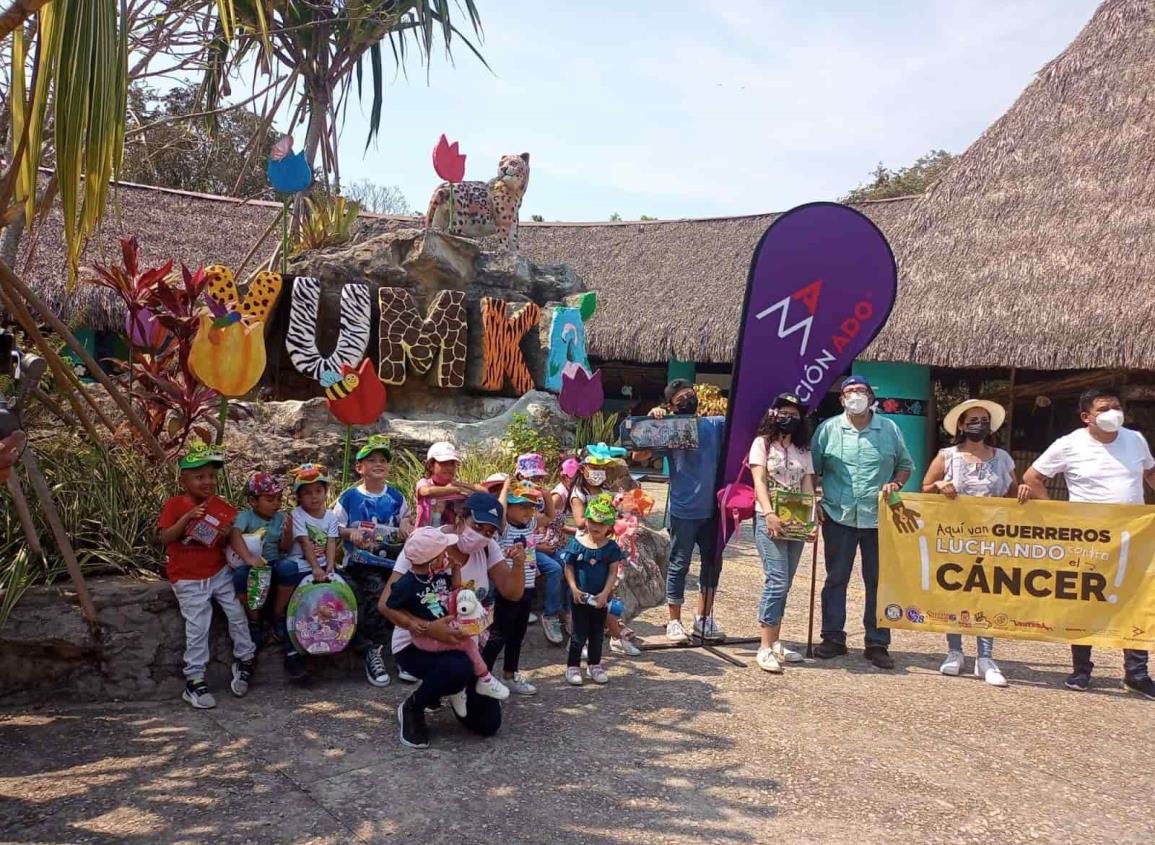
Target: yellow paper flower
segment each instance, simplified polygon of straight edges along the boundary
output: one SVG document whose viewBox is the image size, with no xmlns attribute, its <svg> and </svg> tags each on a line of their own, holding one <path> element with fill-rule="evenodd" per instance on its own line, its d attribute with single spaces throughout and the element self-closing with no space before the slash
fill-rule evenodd
<svg viewBox="0 0 1155 845">
<path fill-rule="evenodd" d="M 205 385 L 228 397 L 238 397 L 247 394 L 256 384 L 265 370 L 266 354 L 262 323 L 238 319 L 223 326 L 209 314 L 205 313 L 200 316 L 200 324 L 192 345 L 189 363 L 194 374 Z"/>
</svg>

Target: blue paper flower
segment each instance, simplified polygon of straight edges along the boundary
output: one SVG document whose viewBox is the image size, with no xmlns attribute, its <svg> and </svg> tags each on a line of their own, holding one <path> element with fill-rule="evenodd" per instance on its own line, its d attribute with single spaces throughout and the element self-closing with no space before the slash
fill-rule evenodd
<svg viewBox="0 0 1155 845">
<path fill-rule="evenodd" d="M 287 135 L 273 146 L 267 168 L 267 177 L 270 184 L 277 192 L 284 194 L 298 193 L 309 188 L 313 180 L 313 173 L 303 153 L 292 153 L 292 139 Z"/>
</svg>

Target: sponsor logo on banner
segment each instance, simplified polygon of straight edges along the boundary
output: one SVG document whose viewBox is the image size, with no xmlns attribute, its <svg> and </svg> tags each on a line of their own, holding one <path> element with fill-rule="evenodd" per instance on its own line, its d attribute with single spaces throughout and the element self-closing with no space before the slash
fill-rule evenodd
<svg viewBox="0 0 1155 845">
<path fill-rule="evenodd" d="M 891 604 L 886 607 L 885 612 L 886 619 L 893 622 L 903 618 L 903 607 L 897 604 Z"/>
</svg>

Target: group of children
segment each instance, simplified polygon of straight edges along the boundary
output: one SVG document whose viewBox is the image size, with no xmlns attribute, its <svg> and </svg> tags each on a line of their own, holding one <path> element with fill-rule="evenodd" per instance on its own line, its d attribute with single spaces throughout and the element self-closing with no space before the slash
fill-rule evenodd
<svg viewBox="0 0 1155 845">
<path fill-rule="evenodd" d="M 468 496 L 482 491 L 498 497 L 501 505 L 500 546 L 509 558 L 524 559 L 525 593 L 515 602 L 495 593 L 478 611 L 477 629 L 485 629 L 483 650 L 470 649 L 478 676 L 478 692 L 496 698 L 537 693 L 520 670 L 521 649 L 531 622 L 535 590 L 543 590 L 541 623 L 546 641 L 561 647 L 569 630 L 566 681 L 582 685 L 581 662 L 586 660 L 590 680 L 601 685 L 609 680 L 602 663 L 603 637 L 608 626 L 613 651 L 633 656 L 640 653 L 632 634 L 610 610 L 614 588 L 624 573 L 626 556 L 614 538 L 621 525 L 614 497 L 602 490 L 607 475 L 593 456 L 566 459 L 559 468 L 560 481 L 549 491 L 544 486 L 550 474 L 541 455 L 520 455 L 513 475 L 497 474 L 475 484 L 458 479 L 461 456 L 451 443 L 435 443 L 428 449 L 424 477 L 415 485 L 415 513 L 403 493 L 388 483 L 393 453 L 387 436 L 371 435 L 356 452 L 357 483 L 342 492 L 330 508 L 331 480 L 324 466 L 310 463 L 292 469 L 289 480 L 296 507 L 283 510 L 284 487 L 276 477 L 259 471 L 246 482 L 247 507 L 228 523 L 216 509 L 216 474 L 225 464 L 221 450 L 196 443 L 179 462 L 181 493 L 165 502 L 158 520 L 158 541 L 167 548 L 167 573 L 185 621 L 184 700 L 199 710 L 216 706 L 205 681 L 213 601 L 225 612 L 233 647 L 231 692 L 238 697 L 247 694 L 266 621 L 271 619 L 274 638 L 283 646 L 286 671 L 292 681 L 308 683 L 307 663 L 287 630 L 286 618 L 294 592 L 308 577 L 315 583 L 343 578 L 352 588 L 359 605 L 358 635 L 365 652 L 364 667 L 369 684 L 386 687 L 391 680 L 385 661 L 391 628 L 376 607 L 399 554 L 433 567 L 413 569 L 422 589 L 409 591 L 426 604 L 436 595 L 445 606 L 433 609 L 433 618 L 478 600 L 454 582 L 453 573 L 436 565 L 444 541 L 434 534 L 449 535 Z M 409 594 L 397 582 L 390 594 L 390 606 Z M 499 655 L 504 659 L 500 682 L 488 672 Z M 429 591 L 434 578 L 445 590 Z"/>
</svg>

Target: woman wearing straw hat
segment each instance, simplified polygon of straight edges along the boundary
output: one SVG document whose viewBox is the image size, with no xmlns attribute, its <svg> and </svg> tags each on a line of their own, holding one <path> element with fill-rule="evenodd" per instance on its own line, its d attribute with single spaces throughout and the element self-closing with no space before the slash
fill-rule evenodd
<svg viewBox="0 0 1155 845">
<path fill-rule="evenodd" d="M 931 463 L 922 482 L 923 493 L 940 493 L 952 499 L 959 495 L 1025 498 L 1024 488 L 1018 484 L 1013 460 L 1007 452 L 996 447 L 995 433 L 1005 421 L 1005 410 L 1000 404 L 984 400 L 973 399 L 962 402 L 947 413 L 942 426 L 953 438 L 952 445 L 940 451 Z M 993 638 L 979 636 L 974 674 L 993 686 L 1006 687 L 1007 681 L 992 658 Z M 947 634 L 948 654 L 940 668 L 941 674 L 955 676 L 961 673 L 965 662 L 961 634 Z"/>
</svg>

